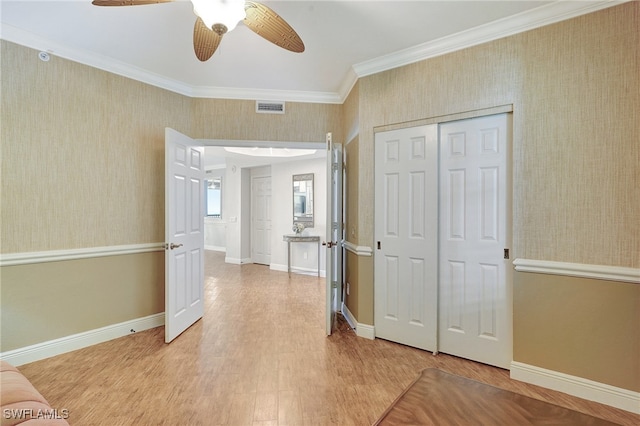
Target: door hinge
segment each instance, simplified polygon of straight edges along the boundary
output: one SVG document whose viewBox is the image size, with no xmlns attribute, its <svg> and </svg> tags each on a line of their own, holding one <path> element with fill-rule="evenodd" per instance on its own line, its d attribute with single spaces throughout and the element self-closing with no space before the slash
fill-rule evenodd
<svg viewBox="0 0 640 426">
<path fill-rule="evenodd" d="M 510 257 L 510 253 L 508 248 L 505 248 L 504 251 L 504 259 L 509 259 Z"/>
</svg>

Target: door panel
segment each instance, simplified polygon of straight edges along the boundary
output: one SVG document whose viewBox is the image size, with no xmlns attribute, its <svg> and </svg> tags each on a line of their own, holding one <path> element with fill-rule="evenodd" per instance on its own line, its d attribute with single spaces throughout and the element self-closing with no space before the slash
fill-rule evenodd
<svg viewBox="0 0 640 426">
<path fill-rule="evenodd" d="M 254 263 L 269 265 L 271 264 L 271 187 L 271 177 L 257 177 L 252 179 L 252 223 L 252 258 Z"/>
<path fill-rule="evenodd" d="M 377 249 L 374 255 L 375 276 L 374 307 L 375 332 L 377 337 L 432 351 L 437 347 L 437 177 L 437 125 L 432 125 L 379 133 L 375 137 L 375 174 L 376 188 L 382 188 L 375 195 L 375 237 Z"/>
<path fill-rule="evenodd" d="M 202 316 L 204 311 L 203 299 L 204 295 L 204 191 L 203 148 L 190 138 L 171 129 L 166 129 L 165 140 L 165 284 L 165 342 L 170 342 Z"/>
<path fill-rule="evenodd" d="M 326 141 L 327 145 L 327 218 L 326 241 L 327 252 L 326 261 L 326 335 L 331 335 L 334 327 L 337 313 L 341 308 L 342 300 L 342 258 L 343 254 L 342 243 L 343 236 L 342 211 L 343 194 L 342 189 L 343 167 L 343 159 L 342 144 L 333 143 L 331 133 L 328 133 Z"/>
<path fill-rule="evenodd" d="M 512 358 L 511 273 L 510 260 L 504 258 L 504 249 L 509 247 L 511 239 L 511 205 L 509 164 L 510 134 L 510 115 L 498 115 L 442 124 L 440 128 L 440 219 L 440 301 L 439 350 L 448 353 L 508 369 Z"/>
</svg>

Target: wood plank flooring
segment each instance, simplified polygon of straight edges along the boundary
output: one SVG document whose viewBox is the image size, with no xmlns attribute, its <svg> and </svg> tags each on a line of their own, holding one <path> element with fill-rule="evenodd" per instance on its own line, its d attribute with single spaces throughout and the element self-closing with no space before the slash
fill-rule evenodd
<svg viewBox="0 0 640 426">
<path fill-rule="evenodd" d="M 344 327 L 329 338 L 324 333 L 324 280 L 314 277 L 271 271 L 265 265 L 225 265 L 223 253 L 206 252 L 205 316 L 169 345 L 163 343 L 163 326 L 19 367 L 55 409 L 69 409 L 71 425 L 371 425 L 424 368 L 435 368 L 624 425 L 640 425 L 640 417 L 628 412 L 512 380 L 507 371 L 443 354 L 437 355 L 378 339 L 373 341 L 360 338 Z"/>
</svg>

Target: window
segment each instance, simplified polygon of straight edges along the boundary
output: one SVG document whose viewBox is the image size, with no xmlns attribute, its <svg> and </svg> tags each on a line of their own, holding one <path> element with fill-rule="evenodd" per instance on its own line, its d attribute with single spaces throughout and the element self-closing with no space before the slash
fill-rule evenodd
<svg viewBox="0 0 640 426">
<path fill-rule="evenodd" d="M 205 195 L 206 201 L 206 216 L 217 218 L 221 218 L 222 208 L 222 177 L 215 177 L 210 179 L 205 180 L 206 186 L 205 184 L 206 191 Z"/>
</svg>

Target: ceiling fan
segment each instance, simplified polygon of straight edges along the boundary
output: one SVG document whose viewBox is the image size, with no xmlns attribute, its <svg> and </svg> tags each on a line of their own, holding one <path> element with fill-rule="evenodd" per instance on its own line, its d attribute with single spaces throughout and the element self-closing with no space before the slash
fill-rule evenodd
<svg viewBox="0 0 640 426">
<path fill-rule="evenodd" d="M 282 48 L 299 54 L 305 50 L 304 42 L 290 25 L 270 8 L 258 2 L 241 0 L 191 0 L 197 18 L 195 23 L 193 35 L 193 43 L 196 56 L 200 61 L 207 61 L 214 53 L 218 47 L 224 35 L 235 28 L 241 19 L 247 27 L 260 36 Z M 93 0 L 92 4 L 98 6 L 132 6 L 171 2 L 175 0 Z"/>
</svg>

